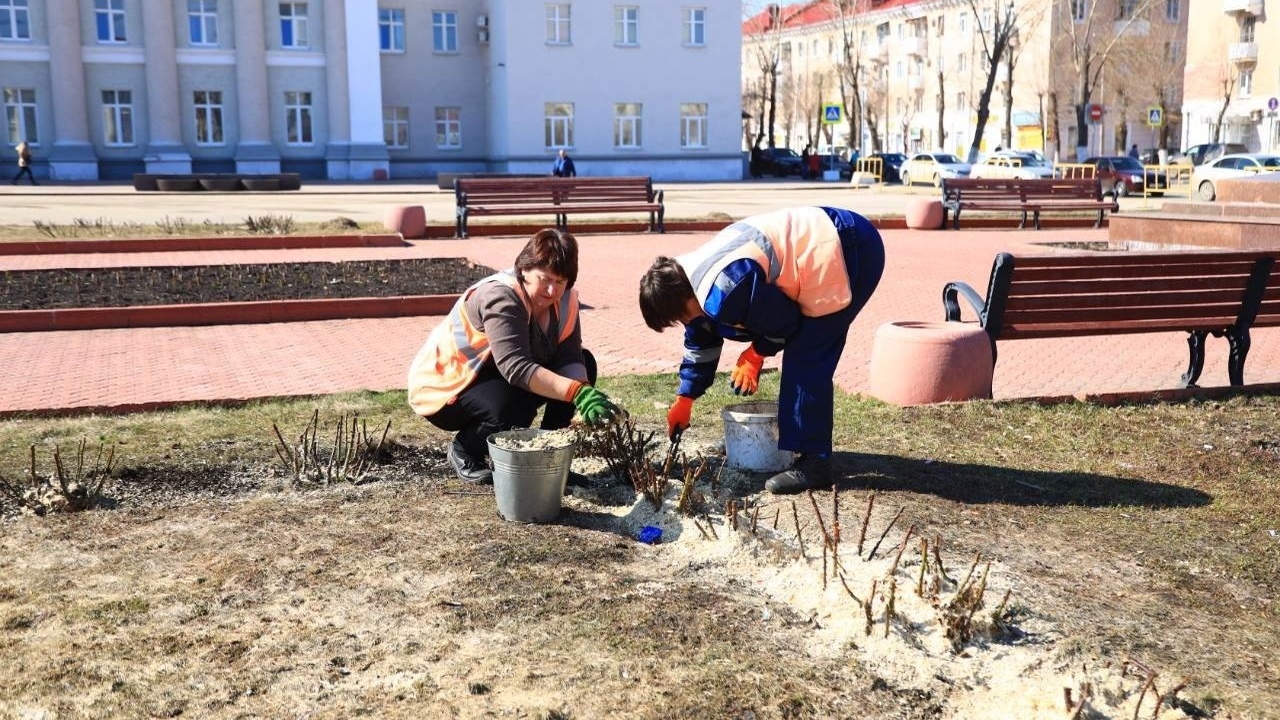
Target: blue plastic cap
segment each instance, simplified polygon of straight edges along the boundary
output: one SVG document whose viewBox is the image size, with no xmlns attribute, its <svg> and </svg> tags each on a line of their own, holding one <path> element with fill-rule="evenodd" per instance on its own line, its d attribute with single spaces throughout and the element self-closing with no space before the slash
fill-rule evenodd
<svg viewBox="0 0 1280 720">
<path fill-rule="evenodd" d="M 637 539 L 641 542 L 648 544 L 656 544 L 660 539 L 662 535 L 662 529 L 655 526 L 647 525 L 642 528 L 637 535 Z"/>
</svg>

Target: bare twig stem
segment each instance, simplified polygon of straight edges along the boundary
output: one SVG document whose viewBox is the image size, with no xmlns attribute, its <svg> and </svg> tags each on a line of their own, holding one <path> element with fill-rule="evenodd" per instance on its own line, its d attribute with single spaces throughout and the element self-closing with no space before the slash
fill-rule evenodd
<svg viewBox="0 0 1280 720">
<path fill-rule="evenodd" d="M 871 550 L 867 558 L 868 561 L 873 560 L 878 549 L 885 538 L 905 509 L 905 507 L 898 510 L 898 511 L 888 524 Z"/>
<path fill-rule="evenodd" d="M 857 545 L 857 553 L 860 557 L 862 553 L 868 525 L 875 499 L 875 494 L 873 491 L 868 499 L 867 505 L 862 522 Z"/>
</svg>

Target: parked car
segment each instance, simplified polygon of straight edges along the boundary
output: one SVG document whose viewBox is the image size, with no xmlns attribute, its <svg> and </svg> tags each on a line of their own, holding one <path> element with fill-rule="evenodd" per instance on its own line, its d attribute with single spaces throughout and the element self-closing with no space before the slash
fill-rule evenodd
<svg viewBox="0 0 1280 720">
<path fill-rule="evenodd" d="M 1124 197 L 1130 194 L 1146 194 L 1161 197 L 1168 186 L 1167 174 L 1161 171 L 1147 170 L 1138 159 L 1127 156 L 1102 156 L 1087 158 L 1083 163 L 1093 165 L 1104 194 L 1111 194 L 1117 197 Z"/>
<path fill-rule="evenodd" d="M 846 180 L 851 178 L 852 172 L 852 168 L 844 152 L 836 151 L 819 155 L 819 172 L 821 173 L 833 170 L 839 171 L 840 178 Z"/>
<path fill-rule="evenodd" d="M 880 160 L 881 183 L 900 182 L 900 168 L 907 158 L 903 153 L 883 152 L 875 152 L 860 159 L 864 160 L 872 160 L 876 159 Z M 874 163 L 865 165 L 869 170 L 874 167 Z"/>
<path fill-rule="evenodd" d="M 903 185 L 909 185 L 918 182 L 926 182 L 940 188 L 943 179 L 951 179 L 970 176 L 971 166 L 954 155 L 947 153 L 926 153 L 916 153 L 902 165 L 899 171 Z"/>
<path fill-rule="evenodd" d="M 1216 159 L 1227 154 L 1245 154 L 1249 152 L 1247 147 L 1240 143 L 1206 143 L 1192 146 L 1170 158 L 1170 164 L 1199 166 Z"/>
<path fill-rule="evenodd" d="M 1019 179 L 1053 178 L 1054 174 L 1053 165 L 1043 158 L 1029 152 L 1017 151 L 1001 151 L 992 154 L 973 166 L 968 177 L 974 178 Z"/>
<path fill-rule="evenodd" d="M 763 148 L 761 152 L 759 169 L 761 174 L 782 177 L 801 174 L 802 166 L 802 159 L 800 155 L 790 148 L 778 148 Z"/>
<path fill-rule="evenodd" d="M 1226 155 L 1195 168 L 1191 177 L 1191 186 L 1201 200 L 1210 201 L 1216 199 L 1216 182 L 1223 179 L 1247 177 L 1251 177 L 1263 172 L 1272 172 L 1280 170 L 1280 155 L 1256 153 Z"/>
</svg>

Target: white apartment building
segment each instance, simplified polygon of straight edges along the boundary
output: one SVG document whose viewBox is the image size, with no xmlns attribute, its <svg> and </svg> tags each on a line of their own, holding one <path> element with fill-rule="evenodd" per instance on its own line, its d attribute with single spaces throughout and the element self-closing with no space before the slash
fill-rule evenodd
<svg viewBox="0 0 1280 720">
<path fill-rule="evenodd" d="M 1134 143 L 1144 150 L 1157 147 L 1170 128 L 1150 124 L 1150 108 L 1160 106 L 1160 122 L 1178 127 L 1189 0 L 812 0 L 768 9 L 744 23 L 743 68 L 744 109 L 757 129 L 768 120 L 761 113 L 761 50 L 777 49 L 779 88 L 774 144 L 798 149 L 808 144 L 819 105 L 829 103 L 848 104 L 852 83 L 840 71 L 844 38 L 850 38 L 858 74 L 861 109 L 856 137 L 851 138 L 847 122 L 835 127 L 831 145 L 857 147 L 865 154 L 876 144 L 890 152 L 945 151 L 964 157 L 973 143 L 979 102 L 990 69 L 983 41 L 1011 12 L 1016 19 L 1008 49 L 997 68 L 983 134 L 978 143 L 981 153 L 1001 147 L 1034 150 L 1067 162 L 1080 155 L 1122 153 Z M 1088 47 L 1092 72 L 1088 102 L 1081 102 L 1079 49 Z M 1079 143 L 1080 114 L 1084 114 L 1084 143 Z M 1096 105 L 1099 118 L 1091 120 L 1087 109 Z M 1179 133 L 1172 132 L 1172 147 L 1177 147 Z"/>
<path fill-rule="evenodd" d="M 1184 148 L 1208 141 L 1244 143 L 1251 151 L 1280 152 L 1280 26 L 1268 23 L 1264 0 L 1215 0 L 1192 5 L 1194 32 L 1188 38 L 1184 105 Z"/>
<path fill-rule="evenodd" d="M 662 0 L 535 2 L 531 0 L 145 0 L 0 0 L 0 92 L 6 120 L 3 157 L 13 158 L 13 145 L 26 140 L 35 155 L 37 174 L 59 180 L 125 179 L 139 172 L 297 172 L 311 179 L 429 178 L 443 172 L 547 173 L 558 150 L 568 149 L 582 175 L 648 174 L 659 180 L 712 180 L 740 178 L 740 9 L 721 4 Z"/>
</svg>

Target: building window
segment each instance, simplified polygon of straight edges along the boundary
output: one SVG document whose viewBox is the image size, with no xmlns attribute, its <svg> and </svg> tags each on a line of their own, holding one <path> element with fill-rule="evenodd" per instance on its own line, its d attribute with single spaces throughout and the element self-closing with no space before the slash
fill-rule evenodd
<svg viewBox="0 0 1280 720">
<path fill-rule="evenodd" d="M 638 6 L 615 6 L 615 45 L 633 46 L 638 44 Z"/>
<path fill-rule="evenodd" d="M 1120 20 L 1128 20 L 1133 18 L 1136 10 L 1137 0 L 1119 0 L 1117 7 L 1117 18 Z"/>
<path fill-rule="evenodd" d="M 923 104 L 922 95 L 916 95 L 914 102 L 914 111 L 918 113 L 923 112 Z"/>
<path fill-rule="evenodd" d="M 1074 22 L 1083 22 L 1087 15 L 1088 9 L 1087 0 L 1071 0 L 1071 16 Z"/>
<path fill-rule="evenodd" d="M 936 20 L 936 34 L 938 38 L 944 37 L 945 21 L 945 16 L 938 16 Z"/>
<path fill-rule="evenodd" d="M 958 18 L 958 32 L 961 34 L 968 34 L 968 12 L 962 12 Z"/>
<path fill-rule="evenodd" d="M 458 53 L 458 28 L 457 11 L 433 11 L 432 15 L 433 37 L 433 51 L 439 53 Z"/>
<path fill-rule="evenodd" d="M 967 54 L 961 53 L 958 57 L 958 72 L 967 72 Z"/>
<path fill-rule="evenodd" d="M 1176 41 L 1169 41 L 1164 43 L 1164 60 L 1169 63 L 1174 63 L 1178 62 L 1181 56 L 1181 51 L 1180 42 Z"/>
<path fill-rule="evenodd" d="M 957 95 L 957 108 L 964 110 L 968 110 L 967 96 L 965 92 L 959 92 Z"/>
<path fill-rule="evenodd" d="M 683 44 L 687 46 L 694 46 L 701 47 L 706 45 L 705 32 L 706 8 L 684 8 L 683 33 Z"/>
<path fill-rule="evenodd" d="M 195 141 L 197 145 L 210 145 L 217 146 L 224 145 L 222 92 L 218 91 L 194 91 L 195 124 Z"/>
<path fill-rule="evenodd" d="M 36 99 L 35 90 L 30 88 L 17 88 L 5 87 L 3 93 L 8 143 L 12 145 L 25 141 L 32 144 L 39 144 L 38 127 L 36 119 Z"/>
<path fill-rule="evenodd" d="M 11 40 L 30 40 L 30 28 L 28 0 L 0 0 L 0 39 Z"/>
<path fill-rule="evenodd" d="M 1238 79 L 1238 85 L 1239 91 L 1238 96 L 1241 98 L 1249 98 L 1252 94 L 1252 89 L 1253 69 L 1240 69 Z"/>
<path fill-rule="evenodd" d="M 397 149 L 407 149 L 409 145 L 409 111 L 407 107 L 383 107 L 384 142 L 388 148 Z"/>
<path fill-rule="evenodd" d="M 309 47 L 308 34 L 308 8 L 305 2 L 279 3 L 281 35 L 281 44 L 283 48 L 302 49 Z"/>
<path fill-rule="evenodd" d="M 284 93 L 287 131 L 286 143 L 290 145 L 309 145 L 313 143 L 312 119 L 312 101 L 310 92 L 294 91 L 288 91 Z"/>
<path fill-rule="evenodd" d="M 1178 22 L 1180 19 L 1180 0 L 1166 0 L 1166 19 L 1171 22 Z"/>
<path fill-rule="evenodd" d="M 399 8 L 379 8 L 379 27 L 380 49 L 385 52 L 403 52 L 405 48 L 405 25 L 404 10 Z"/>
<path fill-rule="evenodd" d="M 895 78 L 900 79 L 905 78 L 905 70 L 903 61 L 899 60 L 895 62 Z"/>
<path fill-rule="evenodd" d="M 131 90 L 103 90 L 101 94 L 102 99 L 104 124 L 103 129 L 104 143 L 108 146 L 130 146 L 134 144 L 132 121 L 132 103 Z"/>
<path fill-rule="evenodd" d="M 435 112 L 436 134 L 436 147 L 443 149 L 457 149 L 462 147 L 461 132 L 460 107 L 436 107 Z"/>
<path fill-rule="evenodd" d="M 546 43 L 556 45 L 567 45 L 571 43 L 571 6 L 567 3 L 558 3 L 546 5 Z"/>
<path fill-rule="evenodd" d="M 642 104 L 638 103 L 616 103 L 614 107 L 614 147 L 621 149 L 637 149 L 641 148 Z"/>
<path fill-rule="evenodd" d="M 544 108 L 544 146 L 549 149 L 568 148 L 573 147 L 573 127 L 574 107 L 573 103 L 545 103 Z"/>
<path fill-rule="evenodd" d="M 680 108 L 680 142 L 683 149 L 707 148 L 707 103 L 681 103 Z"/>
<path fill-rule="evenodd" d="M 123 43 L 127 41 L 124 5 L 124 0 L 94 0 L 97 41 L 104 43 Z"/>
<path fill-rule="evenodd" d="M 188 14 L 189 38 L 190 44 L 194 46 L 216 46 L 218 42 L 217 0 L 188 0 L 187 4 Z"/>
<path fill-rule="evenodd" d="M 1254 42 L 1255 38 L 1256 22 L 1256 16 L 1249 15 L 1244 17 L 1242 21 L 1239 42 L 1246 43 Z"/>
</svg>

